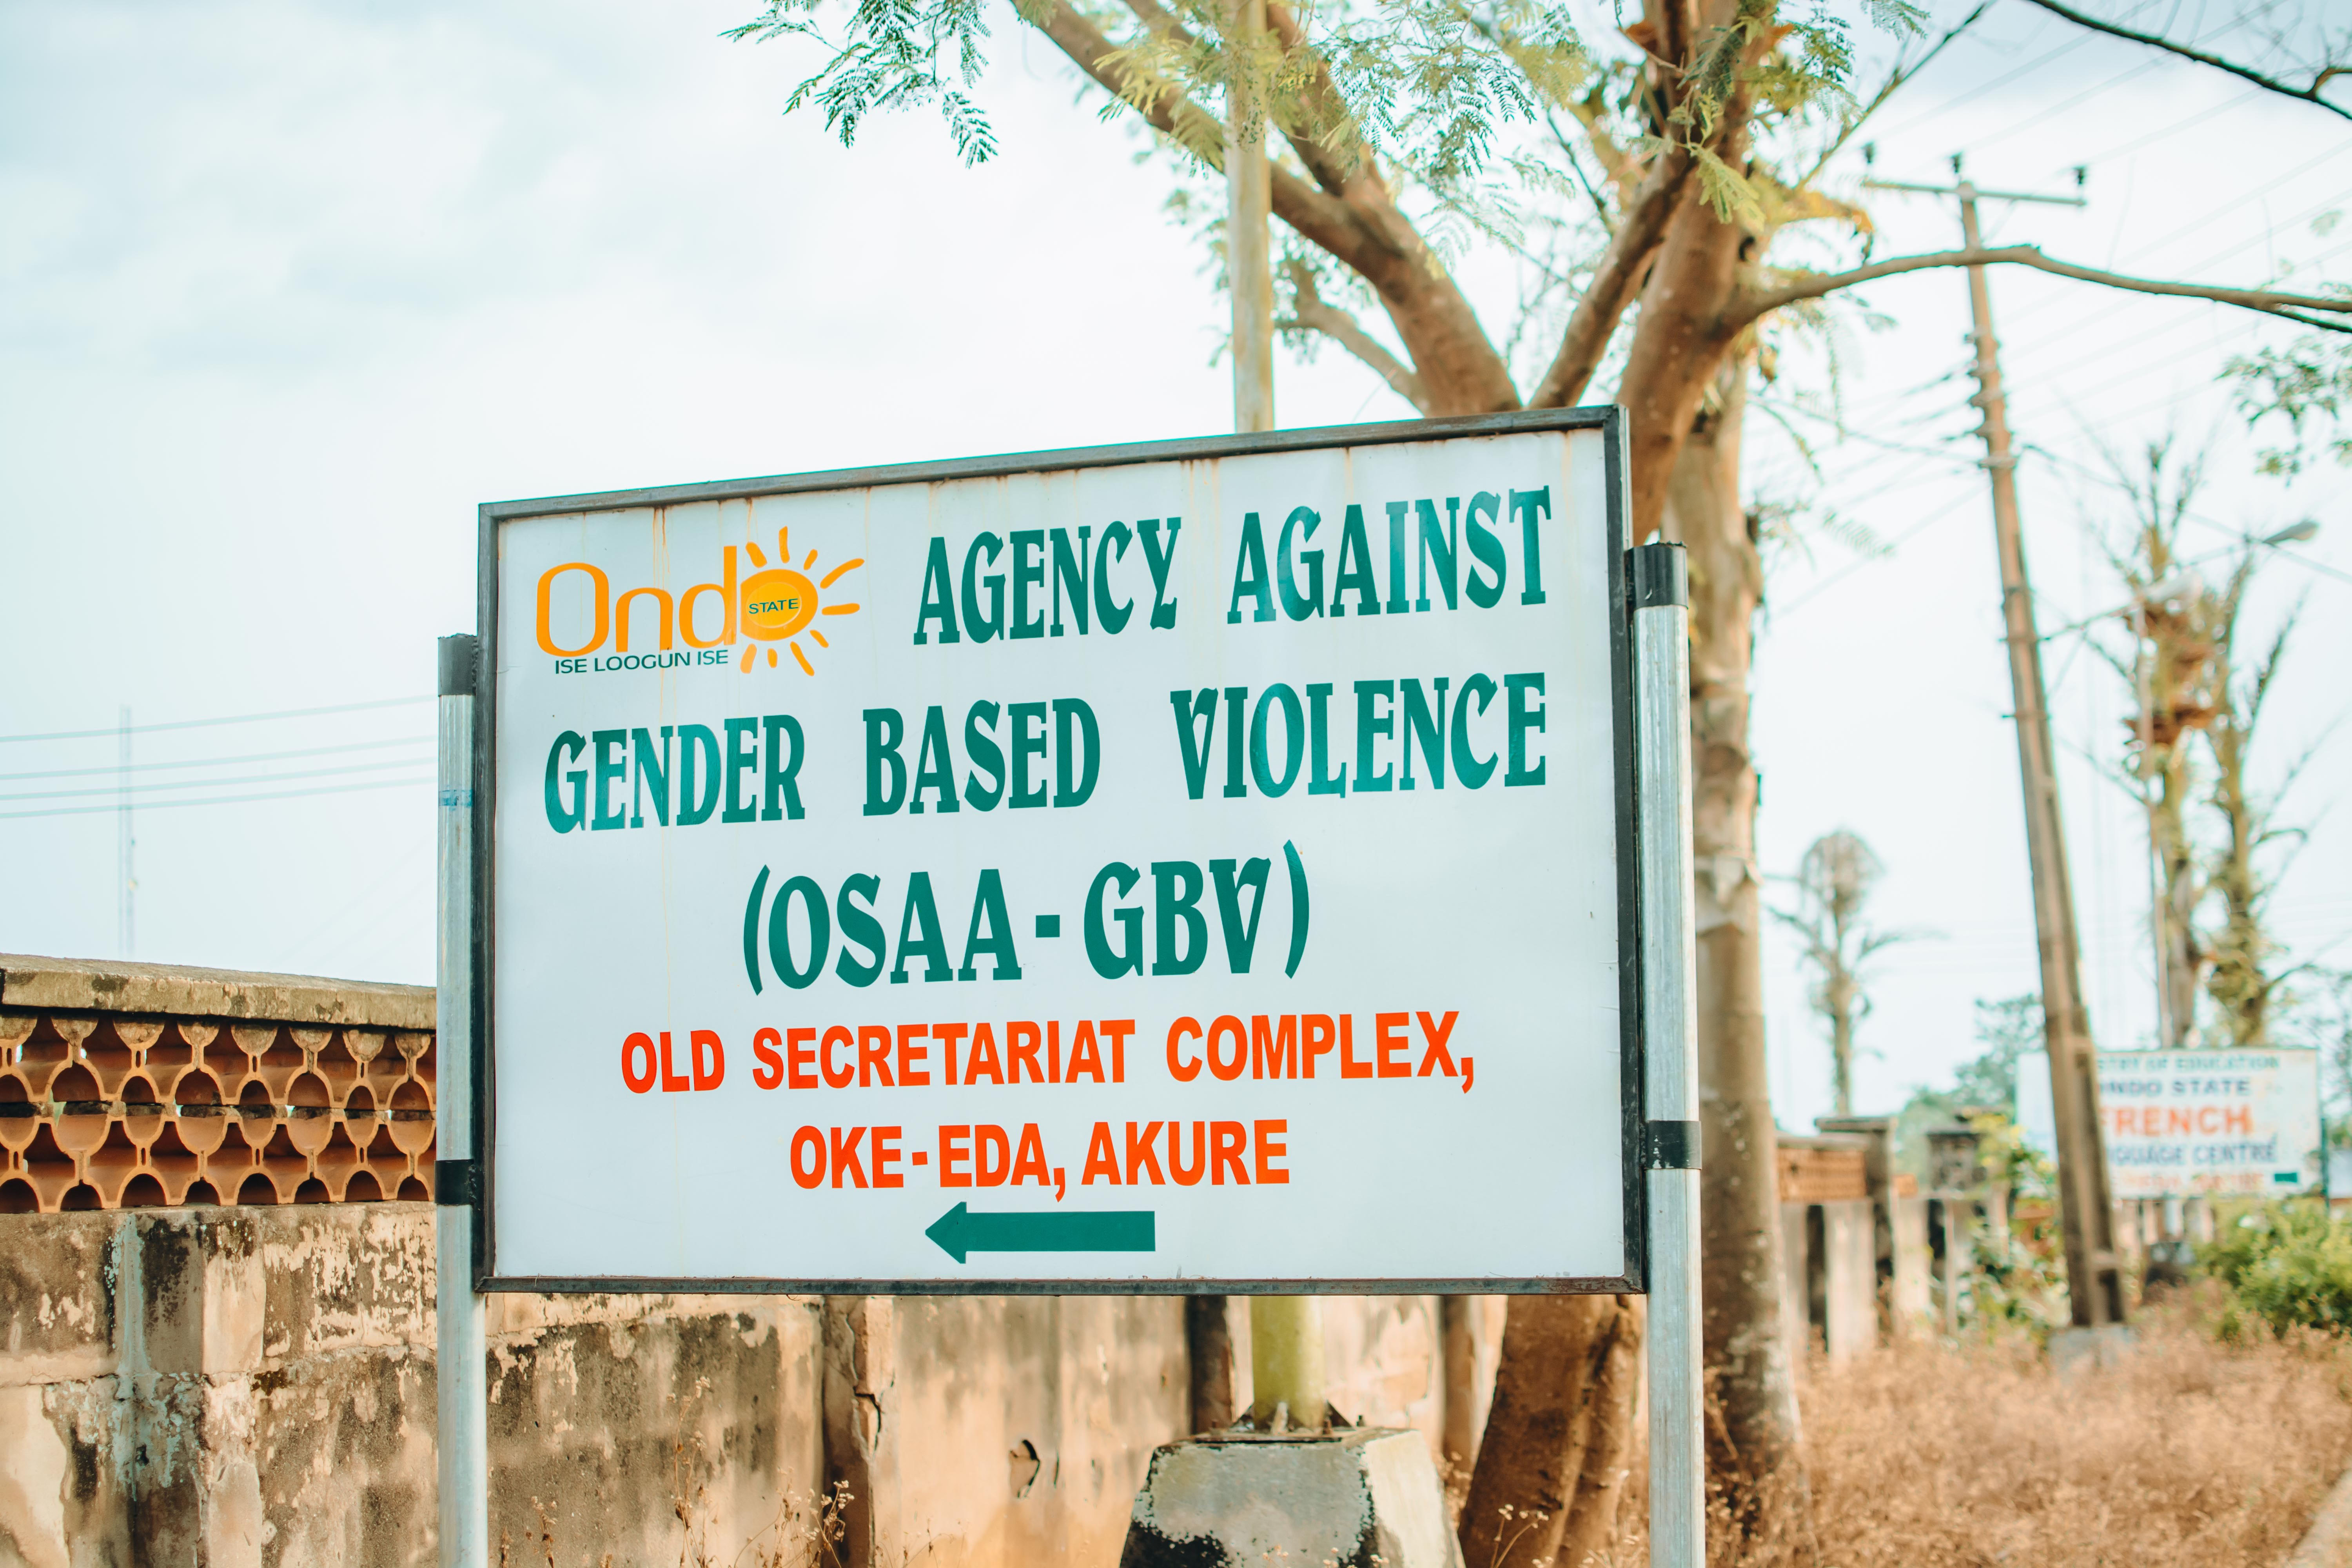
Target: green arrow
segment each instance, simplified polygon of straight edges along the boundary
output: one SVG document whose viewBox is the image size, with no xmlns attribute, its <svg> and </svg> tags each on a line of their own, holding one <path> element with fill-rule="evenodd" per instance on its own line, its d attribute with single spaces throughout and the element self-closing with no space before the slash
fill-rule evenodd
<svg viewBox="0 0 2352 1568">
<path fill-rule="evenodd" d="M 1155 1212 L 1150 1211 L 1046 1212 L 977 1214 L 960 1202 L 924 1233 L 961 1265 L 972 1251 L 1155 1251 Z"/>
</svg>

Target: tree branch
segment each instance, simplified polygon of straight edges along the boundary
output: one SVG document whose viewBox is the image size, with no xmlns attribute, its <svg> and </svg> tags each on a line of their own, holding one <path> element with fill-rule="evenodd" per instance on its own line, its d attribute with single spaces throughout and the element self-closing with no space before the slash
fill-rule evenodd
<svg viewBox="0 0 2352 1568">
<path fill-rule="evenodd" d="M 1790 188 L 1800 191 L 1810 186 L 1850 140 L 1856 131 L 1900 89 L 1941 53 L 1943 49 L 1979 20 L 1990 7 L 1993 0 L 1983 0 L 1963 20 L 1942 35 L 1915 63 L 1896 59 L 1888 78 L 1875 94 L 1851 119 L 1842 122 L 1836 136 L 1806 173 Z"/>
<path fill-rule="evenodd" d="M 2268 90 L 2324 109 L 2352 121 L 2352 110 L 2320 97 L 2321 90 L 2335 76 L 2349 74 L 2347 68 L 2331 64 L 2317 72 L 2309 87 L 2299 89 L 2225 58 L 2150 34 L 2140 32 L 2090 16 L 2055 0 L 2028 0 L 2032 4 L 2085 28 L 2153 47 L 2237 76 Z"/>
<path fill-rule="evenodd" d="M 2200 299 L 2236 306 L 2329 331 L 2352 332 L 2352 298 L 2328 298 L 2139 279 L 2076 266 L 2046 257 L 2037 247 L 2018 246 L 1997 248 L 1951 251 L 1894 258 L 1842 273 L 1804 275 L 1775 288 L 1748 290 L 1727 310 L 1726 321 L 1733 329 L 1742 327 L 1771 310 L 1887 277 L 1930 268 L 2011 264 L 2110 288 L 2164 296 Z M 2327 312 L 2327 316 L 2313 317 L 2307 311 Z"/>
<path fill-rule="evenodd" d="M 1318 139 L 1286 124 L 1281 126 L 1285 138 L 1306 168 L 1327 191 L 1361 202 L 1367 194 L 1376 192 L 1384 204 L 1388 193 L 1370 147 L 1359 141 L 1351 161 L 1344 160 Z M 1310 53 L 1315 68 L 1302 98 L 1314 100 L 1315 109 L 1336 125 L 1348 122 L 1347 110 L 1320 52 L 1310 49 L 1302 26 L 1283 0 L 1267 0 L 1267 23 L 1285 49 Z"/>
<path fill-rule="evenodd" d="M 1687 147 L 1675 142 L 1659 154 L 1627 209 L 1591 281 L 1579 300 L 1563 333 L 1561 345 L 1529 402 L 1529 407 L 1566 407 L 1580 396 L 1606 351 L 1611 336 L 1638 291 L 1659 248 L 1695 163 Z"/>
<path fill-rule="evenodd" d="M 1223 125 L 1171 85 L 1137 84 L 1117 58 L 1118 51 L 1102 32 L 1069 5 L 1056 5 L 1039 29 L 1093 79 L 1136 110 L 1150 125 L 1193 153 L 1213 169 L 1222 169 Z M 1272 205 L 1276 215 L 1315 245 L 1362 273 L 1394 264 L 1393 249 L 1342 199 L 1318 191 L 1276 163 L 1272 169 Z"/>
<path fill-rule="evenodd" d="M 1333 340 L 1376 373 L 1421 414 L 1426 416 L 1430 411 L 1426 392 L 1418 374 L 1369 334 L 1351 313 L 1321 299 L 1312 269 L 1296 259 L 1286 268 L 1294 287 L 1294 312 L 1291 320 L 1276 323 L 1315 331 Z"/>
<path fill-rule="evenodd" d="M 1416 367 L 1432 414 L 1462 415 L 1507 410 L 1521 406 L 1507 368 L 1491 345 L 1466 299 L 1366 163 L 1345 176 L 1346 195 L 1333 194 L 1274 162 L 1271 167 L 1272 212 L 1306 240 L 1364 278 L 1379 296 Z M 1223 126 L 1173 86 L 1131 65 L 1094 23 L 1065 3 L 1034 24 L 1090 77 L 1213 168 L 1222 168 Z"/>
</svg>

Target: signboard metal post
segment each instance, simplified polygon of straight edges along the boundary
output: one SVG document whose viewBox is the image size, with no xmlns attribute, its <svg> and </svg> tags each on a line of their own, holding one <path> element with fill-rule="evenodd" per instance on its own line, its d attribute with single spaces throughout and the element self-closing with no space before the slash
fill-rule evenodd
<svg viewBox="0 0 2352 1568">
<path fill-rule="evenodd" d="M 477 757 L 475 720 L 478 644 L 474 636 L 444 637 L 439 644 L 436 1002 L 436 1378 L 440 1563 L 446 1568 L 489 1568 L 484 1300 L 476 1288 L 478 1170 L 475 1141 L 475 895 L 474 777 Z"/>
<path fill-rule="evenodd" d="M 1644 1058 L 1646 1075 L 1651 1484 L 1651 1563 L 1657 1568 L 1699 1568 L 1706 1563 L 1700 1300 L 1698 1089 L 1694 995 L 1696 952 L 1690 905 L 1692 840 L 1686 563 L 1681 546 L 1654 542 L 1632 552 Z"/>
</svg>

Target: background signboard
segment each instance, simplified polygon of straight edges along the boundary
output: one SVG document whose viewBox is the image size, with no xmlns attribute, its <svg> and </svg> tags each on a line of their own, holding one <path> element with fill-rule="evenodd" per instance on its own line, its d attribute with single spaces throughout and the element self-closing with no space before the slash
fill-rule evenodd
<svg viewBox="0 0 2352 1568">
<path fill-rule="evenodd" d="M 2119 1200 L 2211 1194 L 2291 1195 L 2321 1191 L 2323 1179 L 2317 1051 L 2305 1049 L 2237 1048 L 2205 1052 L 2103 1051 L 2098 1053 L 2102 1120 L 2113 1195 Z M 2018 1124 L 2027 1142 L 2047 1155 L 2054 1142 L 2046 1055 L 2021 1056 L 2018 1066 Z"/>
<path fill-rule="evenodd" d="M 491 1289 L 598 1289 L 623 1283 L 874 1290 L 1639 1288 L 1638 1055 L 1620 414 L 1586 410 L 1112 448 L 484 507 L 484 917 Z"/>
</svg>

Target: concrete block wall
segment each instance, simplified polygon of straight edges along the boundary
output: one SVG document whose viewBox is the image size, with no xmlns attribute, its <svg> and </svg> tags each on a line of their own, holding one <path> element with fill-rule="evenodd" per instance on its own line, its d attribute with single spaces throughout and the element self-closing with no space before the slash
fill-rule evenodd
<svg viewBox="0 0 2352 1568">
<path fill-rule="evenodd" d="M 1183 1433 L 1189 1379 L 1181 1298 L 633 1298 L 500 1295 L 488 1304 L 492 1537 L 518 1564 L 803 1563 L 816 1499 L 836 1482 L 849 1493 L 841 1556 L 853 1563 L 1114 1563 L 1152 1447 Z M 395 1203 L 0 1215 L 0 1563 L 53 1568 L 235 1565 L 391 1568 L 436 1560 L 433 1212 L 429 1205 Z M 1343 1406 L 1377 1423 L 1420 1428 L 1436 1450 L 1444 1403 L 1435 1298 L 1331 1299 L 1329 1351 Z M 1489 1371 L 1499 1337 L 1500 1302 L 1478 1303 L 1472 1352 Z"/>
<path fill-rule="evenodd" d="M 436 1536 L 432 1209 L 425 1205 L 388 1205 L 0 1216 L 0 1318 L 8 1327 L 0 1380 L 0 1561 L 47 1568 L 160 1564 L 431 1564 Z M 774 1518 L 791 1493 L 814 1494 L 823 1472 L 814 1386 L 818 1308 L 800 1300 L 503 1298 L 494 1306 L 489 1361 L 494 1531 L 521 1562 L 603 1564 L 677 1561 L 698 1534 L 724 1560 Z"/>
</svg>

